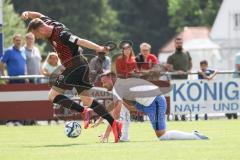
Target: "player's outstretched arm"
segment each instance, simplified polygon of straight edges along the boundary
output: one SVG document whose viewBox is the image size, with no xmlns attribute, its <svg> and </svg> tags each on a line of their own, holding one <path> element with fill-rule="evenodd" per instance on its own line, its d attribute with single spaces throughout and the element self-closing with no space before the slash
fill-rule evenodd
<svg viewBox="0 0 240 160">
<path fill-rule="evenodd" d="M 43 17 L 44 15 L 38 12 L 28 11 L 24 11 L 21 15 L 21 19 L 23 20 L 32 19 Z"/>
<path fill-rule="evenodd" d="M 101 46 L 95 43 L 85 39 L 78 39 L 77 44 L 77 45 L 85 47 L 96 51 L 97 52 L 108 52 L 109 49 L 107 47 Z"/>
</svg>

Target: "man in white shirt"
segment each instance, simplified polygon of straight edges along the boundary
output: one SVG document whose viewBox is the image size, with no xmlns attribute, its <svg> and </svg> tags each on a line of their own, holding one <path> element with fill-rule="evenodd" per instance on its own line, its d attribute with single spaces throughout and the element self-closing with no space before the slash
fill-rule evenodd
<svg viewBox="0 0 240 160">
<path fill-rule="evenodd" d="M 122 79 L 116 78 L 115 74 L 111 72 L 102 74 L 101 79 L 104 87 L 113 92 L 114 110 L 114 116 L 119 116 L 120 111 L 123 104 L 129 109 L 133 109 L 134 105 L 135 110 L 142 111 L 148 116 L 151 122 L 153 128 L 159 140 L 205 140 L 209 138 L 201 134 L 197 131 L 190 133 L 179 131 L 174 130 L 170 131 L 166 131 L 166 119 L 165 121 L 166 106 L 167 106 L 165 97 L 163 96 L 160 88 L 152 83 L 143 79 L 138 78 L 134 78 Z M 106 131 L 101 137 L 103 142 L 108 139 L 111 127 L 109 126 Z"/>
<path fill-rule="evenodd" d="M 41 62 L 42 58 L 40 52 L 38 48 L 34 46 L 35 42 L 35 36 L 30 32 L 25 35 L 26 43 L 23 48 L 23 51 L 26 56 L 26 60 L 27 72 L 28 75 L 39 75 L 41 74 L 40 69 L 41 71 Z M 30 82 L 33 83 L 40 83 L 40 79 L 30 79 Z"/>
</svg>

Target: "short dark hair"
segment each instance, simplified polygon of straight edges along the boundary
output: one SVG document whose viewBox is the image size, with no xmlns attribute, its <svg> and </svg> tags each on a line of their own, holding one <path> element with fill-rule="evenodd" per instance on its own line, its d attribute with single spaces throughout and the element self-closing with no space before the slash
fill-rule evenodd
<svg viewBox="0 0 240 160">
<path fill-rule="evenodd" d="M 200 66 L 206 64 L 204 65 L 208 65 L 208 64 L 207 60 L 204 60 L 200 61 Z"/>
<path fill-rule="evenodd" d="M 106 72 L 105 72 L 100 75 L 100 77 L 106 76 L 111 77 L 116 77 L 116 74 L 114 72 L 110 71 Z"/>
<path fill-rule="evenodd" d="M 183 40 L 184 39 L 180 37 L 176 37 L 175 41 L 179 40 Z"/>
<path fill-rule="evenodd" d="M 30 32 L 33 30 L 36 30 L 37 29 L 45 23 L 39 18 L 34 18 L 36 19 L 31 20 L 29 24 L 28 25 L 27 31 Z"/>
</svg>

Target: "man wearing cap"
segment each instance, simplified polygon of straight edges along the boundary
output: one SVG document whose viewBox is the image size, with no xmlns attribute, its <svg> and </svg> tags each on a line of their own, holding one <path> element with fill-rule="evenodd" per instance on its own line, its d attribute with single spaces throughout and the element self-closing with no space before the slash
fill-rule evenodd
<svg viewBox="0 0 240 160">
<path fill-rule="evenodd" d="M 166 122 L 165 118 L 166 108 L 166 98 L 161 94 L 164 94 L 160 88 L 152 83 L 143 79 L 135 78 L 122 79 L 116 78 L 116 75 L 111 72 L 107 73 L 101 75 L 101 79 L 103 86 L 109 90 L 107 91 L 112 91 L 113 97 L 114 107 L 111 107 L 111 109 L 114 109 L 113 113 L 116 117 L 120 115 L 119 114 L 123 103 L 130 110 L 136 110 L 141 111 L 146 113 L 150 120 L 153 128 L 159 140 L 205 140 L 209 138 L 201 134 L 197 131 L 190 133 L 173 130 L 171 131 L 166 131 Z M 103 142 L 107 140 L 109 136 L 110 131 L 110 127 L 108 127 L 105 133 L 102 135 L 101 140 Z"/>
</svg>

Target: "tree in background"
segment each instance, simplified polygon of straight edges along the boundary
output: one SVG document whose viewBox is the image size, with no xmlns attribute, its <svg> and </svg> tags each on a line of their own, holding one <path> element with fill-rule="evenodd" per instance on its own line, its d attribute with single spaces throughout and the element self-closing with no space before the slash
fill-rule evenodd
<svg viewBox="0 0 240 160">
<path fill-rule="evenodd" d="M 4 42 L 4 46 L 5 48 L 11 46 L 13 42 L 12 41 L 13 35 L 17 33 L 23 35 L 26 33 L 26 28 L 23 22 L 20 18 L 18 14 L 16 13 L 15 12 L 10 0 L 4 0 L 3 6 L 3 28 Z"/>
<path fill-rule="evenodd" d="M 134 43 L 134 48 L 135 52 L 139 52 L 139 44 L 144 41 L 151 44 L 153 53 L 157 53 L 159 48 L 163 46 L 170 39 L 185 26 L 197 26 L 201 25 L 208 26 L 212 25 L 219 8 L 221 4 L 222 0 L 66 0 L 23 0 L 25 1 L 17 0 L 12 0 L 15 8 L 18 13 L 20 13 L 25 10 L 31 10 L 38 11 L 55 19 L 63 23 L 70 28 L 78 36 L 89 39 L 95 42 L 100 43 L 110 40 L 116 41 L 118 42 L 123 39 L 131 39 Z"/>
<path fill-rule="evenodd" d="M 134 43 L 134 48 L 135 52 L 139 50 L 139 45 L 143 42 L 147 42 L 151 44 L 153 53 L 158 53 L 159 48 L 165 44 L 175 33 L 175 31 L 169 27 L 169 18 L 167 9 L 168 5 L 167 0 L 120 0 L 122 1 L 116 0 L 111 0 L 110 3 L 114 9 L 118 12 L 118 17 L 121 23 L 120 32 L 125 33 L 124 39 L 131 39 Z"/>
<path fill-rule="evenodd" d="M 102 43 L 111 40 L 115 41 L 121 39 L 124 33 L 119 32 L 119 22 L 117 16 L 117 12 L 113 10 L 109 4 L 109 0 L 43 0 L 39 1 L 31 0 L 27 0 L 21 1 L 17 0 L 13 0 L 14 5 L 17 12 L 20 13 L 25 10 L 30 10 L 37 11 L 61 22 L 71 29 L 73 33 L 83 38 L 85 38 L 98 43 Z"/>
<path fill-rule="evenodd" d="M 220 7 L 222 0 L 168 0 L 169 5 L 168 8 L 168 13 L 171 17 L 170 22 L 170 26 L 175 29 L 176 29 L 177 33 L 181 31 L 183 27 L 188 26 L 212 26 L 213 23 Z"/>
<path fill-rule="evenodd" d="M 12 45 L 13 44 L 13 40 L 12 39 L 14 34 L 21 34 L 24 38 L 24 36 L 26 33 L 26 27 L 24 23 L 21 19 L 19 14 L 15 12 L 13 5 L 11 2 L 11 0 L 4 0 L 3 6 L 3 34 L 4 44 L 4 48 L 6 48 Z M 43 50 L 46 44 L 47 43 L 42 43 L 41 45 L 37 45 L 37 46 L 41 52 L 42 53 L 44 53 Z"/>
<path fill-rule="evenodd" d="M 152 46 L 154 53 L 157 53 L 159 48 L 167 42 L 175 33 L 175 31 L 169 27 L 168 4 L 168 0 L 131 0 L 133 1 L 125 0 L 66 0 L 43 0 L 39 1 L 33 0 L 27 0 L 21 1 L 17 0 L 13 0 L 14 6 L 18 13 L 20 13 L 25 10 L 31 10 L 38 11 L 55 19 L 63 23 L 71 29 L 76 34 L 84 38 L 86 38 L 96 42 L 104 42 L 110 40 L 118 42 L 124 39 L 131 39 L 134 43 L 134 50 L 139 52 L 139 44 L 144 41 L 149 42 Z"/>
</svg>

